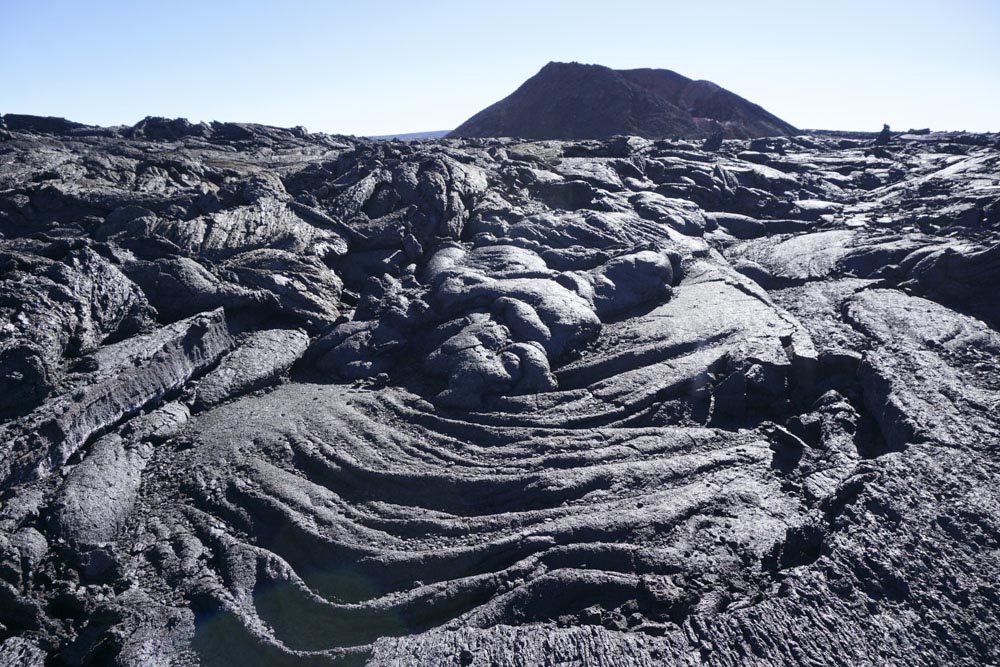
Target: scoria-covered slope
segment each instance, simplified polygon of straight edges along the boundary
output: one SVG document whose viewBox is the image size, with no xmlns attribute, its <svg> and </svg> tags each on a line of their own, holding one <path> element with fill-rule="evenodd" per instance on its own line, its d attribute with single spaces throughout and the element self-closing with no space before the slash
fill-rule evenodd
<svg viewBox="0 0 1000 667">
<path fill-rule="evenodd" d="M 711 154 L 692 144 L 627 138 L 572 143 L 463 140 L 380 142 L 255 126 L 147 119 L 133 128 L 92 128 L 49 119 L 5 116 L 0 144 L 0 665 L 376 665 L 380 666 L 979 665 L 1000 663 L 1000 295 L 1000 156 L 995 135 L 933 134 L 896 136 L 884 147 L 865 139 L 818 135 L 727 143 Z"/>
<path fill-rule="evenodd" d="M 474 115 L 449 134 L 453 137 L 518 137 L 526 139 L 555 139 L 564 140 L 603 139 L 618 135 L 631 135 L 654 139 L 710 137 L 714 135 L 741 139 L 796 134 L 794 127 L 757 105 L 709 81 L 690 79 L 673 71 L 662 69 L 615 70 L 599 65 L 550 62 L 510 95 Z"/>
</svg>

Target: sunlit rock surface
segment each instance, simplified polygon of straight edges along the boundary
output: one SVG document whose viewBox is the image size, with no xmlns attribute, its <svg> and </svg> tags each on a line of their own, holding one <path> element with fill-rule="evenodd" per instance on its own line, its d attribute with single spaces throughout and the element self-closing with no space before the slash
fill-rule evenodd
<svg viewBox="0 0 1000 667">
<path fill-rule="evenodd" d="M 621 137 L 581 142 L 494 140 L 374 141 L 258 126 L 147 119 L 134 127 L 107 128 L 8 114 L 0 134 L 0 665 L 447 665 L 485 667 L 552 665 L 980 665 L 1000 663 L 1000 333 L 1000 157 L 997 136 L 948 133 L 897 135 L 883 147 L 870 136 L 809 135 L 725 142 L 713 153 L 694 143 Z"/>
</svg>

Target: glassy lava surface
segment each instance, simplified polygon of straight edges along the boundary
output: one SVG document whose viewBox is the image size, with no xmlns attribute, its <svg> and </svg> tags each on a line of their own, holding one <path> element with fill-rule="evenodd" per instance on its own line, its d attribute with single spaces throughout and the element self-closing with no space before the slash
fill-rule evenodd
<svg viewBox="0 0 1000 667">
<path fill-rule="evenodd" d="M 131 128 L 93 128 L 58 120 L 7 115 L 0 136 L 0 663 L 24 665 L 650 665 L 988 664 L 1000 662 L 999 336 L 1000 308 L 1000 159 L 997 136 L 946 133 L 876 136 L 819 134 L 725 143 L 713 153 L 696 143 L 626 138 L 578 142 L 497 140 L 374 141 L 258 126 L 148 119 Z"/>
</svg>

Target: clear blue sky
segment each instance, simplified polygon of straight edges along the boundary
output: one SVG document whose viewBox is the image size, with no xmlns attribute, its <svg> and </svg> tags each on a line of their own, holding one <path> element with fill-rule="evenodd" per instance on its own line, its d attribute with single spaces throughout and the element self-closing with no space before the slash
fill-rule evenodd
<svg viewBox="0 0 1000 667">
<path fill-rule="evenodd" d="M 549 61 L 578 61 L 620 68 L 659 67 L 715 82 L 758 103 L 793 124 L 803 128 L 878 129 L 884 121 L 899 129 L 930 126 L 936 129 L 1000 130 L 1000 0 L 836 0 L 603 0 L 528 1 L 446 0 L 214 1 L 210 0 L 0 0 L 0 112 L 57 115 L 92 124 L 132 124 L 147 115 L 256 122 L 330 132 L 380 134 L 453 128 L 475 112 L 508 94 Z"/>
</svg>

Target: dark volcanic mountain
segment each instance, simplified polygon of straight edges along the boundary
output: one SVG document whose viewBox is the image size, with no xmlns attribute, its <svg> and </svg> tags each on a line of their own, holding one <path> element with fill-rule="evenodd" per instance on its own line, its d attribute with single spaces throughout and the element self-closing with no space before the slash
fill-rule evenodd
<svg viewBox="0 0 1000 667">
<path fill-rule="evenodd" d="M 706 137 L 722 131 L 726 137 L 740 139 L 795 134 L 797 129 L 757 105 L 709 81 L 692 80 L 670 70 L 652 69 L 615 70 L 599 65 L 551 62 L 509 96 L 478 113 L 451 133 L 452 137 L 513 137 L 569 140 L 607 138 L 616 135 L 632 135 L 649 138 Z"/>
</svg>

